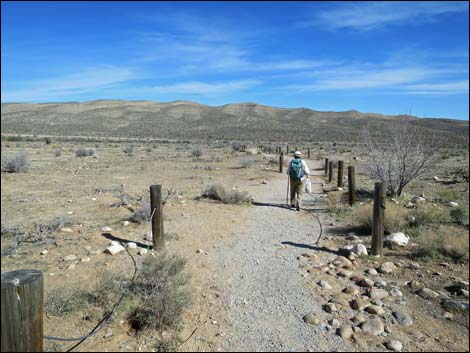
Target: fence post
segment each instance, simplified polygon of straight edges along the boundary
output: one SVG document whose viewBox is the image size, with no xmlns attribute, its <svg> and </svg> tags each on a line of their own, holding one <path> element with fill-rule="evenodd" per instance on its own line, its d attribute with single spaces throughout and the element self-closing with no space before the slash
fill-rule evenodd
<svg viewBox="0 0 470 353">
<path fill-rule="evenodd" d="M 328 158 L 325 158 L 325 161 L 324 172 L 326 176 L 328 172 L 329 160 Z"/>
<path fill-rule="evenodd" d="M 342 187 L 343 185 L 343 161 L 338 161 L 337 185 L 338 187 Z"/>
<path fill-rule="evenodd" d="M 348 166 L 348 186 L 349 202 L 350 206 L 354 205 L 356 201 L 356 195 L 355 176 L 355 167 L 353 166 Z"/>
<path fill-rule="evenodd" d="M 329 161 L 328 163 L 329 169 L 328 180 L 329 184 L 332 180 L 333 176 L 333 161 Z"/>
<path fill-rule="evenodd" d="M 308 158 L 309 160 L 311 156 L 310 152 L 310 148 L 308 148 Z"/>
<path fill-rule="evenodd" d="M 283 152 L 281 152 L 279 158 L 279 172 L 282 173 L 283 173 Z"/>
<path fill-rule="evenodd" d="M 164 248 L 164 236 L 163 215 L 162 196 L 162 192 L 161 185 L 151 185 L 150 188 L 151 214 L 153 213 L 152 223 L 152 227 L 153 247 L 154 251 L 161 250 Z"/>
<path fill-rule="evenodd" d="M 289 151 L 289 147 L 287 144 L 286 148 L 286 152 L 288 155 Z"/>
<path fill-rule="evenodd" d="M 43 283 L 43 272 L 36 270 L 17 270 L 1 273 L 1 352 L 43 352 L 43 314 L 44 306 Z"/>
<path fill-rule="evenodd" d="M 385 198 L 385 192 L 386 188 L 384 182 L 376 182 L 375 185 L 373 215 L 372 240 L 372 254 L 382 256 L 383 254 L 383 244 L 384 222 Z"/>
</svg>

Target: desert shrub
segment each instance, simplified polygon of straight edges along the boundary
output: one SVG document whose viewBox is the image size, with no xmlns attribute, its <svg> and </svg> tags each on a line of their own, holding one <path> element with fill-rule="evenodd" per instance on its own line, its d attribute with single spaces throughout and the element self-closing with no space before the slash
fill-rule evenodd
<svg viewBox="0 0 470 353">
<path fill-rule="evenodd" d="M 202 195 L 203 197 L 215 200 L 222 201 L 225 199 L 225 195 L 226 193 L 225 188 L 221 185 L 217 183 L 215 183 L 207 186 L 206 190 L 204 191 Z"/>
<path fill-rule="evenodd" d="M 458 200 L 460 196 L 458 191 L 456 190 L 450 189 L 446 189 L 438 192 L 438 196 L 437 197 L 439 201 L 446 204 L 450 202 L 450 201 L 454 201 Z"/>
<path fill-rule="evenodd" d="M 54 156 L 56 157 L 60 157 L 61 155 L 61 151 L 60 150 L 56 150 L 55 152 L 54 150 Z"/>
<path fill-rule="evenodd" d="M 409 214 L 415 217 L 415 220 L 412 225 L 416 226 L 437 225 L 435 224 L 445 223 L 449 221 L 448 213 L 444 210 L 442 210 L 429 204 L 425 204 L 420 206 Z"/>
<path fill-rule="evenodd" d="M 216 183 L 208 186 L 201 196 L 220 201 L 224 203 L 231 204 L 236 204 L 251 203 L 251 197 L 248 193 L 237 190 L 226 191 L 222 185 Z"/>
<path fill-rule="evenodd" d="M 26 152 L 21 152 L 15 156 L 11 158 L 7 157 L 2 158 L 1 165 L 1 171 L 10 173 L 25 172 L 29 169 L 31 164 L 29 154 Z"/>
<path fill-rule="evenodd" d="M 129 155 L 130 156 L 132 155 L 134 151 L 134 147 L 136 147 L 132 144 L 130 144 L 126 146 L 123 150 L 123 152 Z"/>
<path fill-rule="evenodd" d="M 213 158 L 212 156 L 212 161 L 218 163 L 222 162 L 222 158 L 219 156 L 214 156 Z"/>
<path fill-rule="evenodd" d="M 151 209 L 150 204 L 146 204 L 136 210 L 130 218 L 129 221 L 140 224 L 148 222 L 150 218 L 151 214 Z"/>
<path fill-rule="evenodd" d="M 247 157 L 243 157 L 240 161 L 240 164 L 242 168 L 247 168 L 252 166 L 255 162 L 255 161 L 252 157 L 246 156 Z"/>
<path fill-rule="evenodd" d="M 106 308 L 110 306 L 116 299 L 116 295 L 121 292 L 122 286 L 124 279 L 120 274 L 109 272 L 105 272 L 100 275 L 98 281 L 92 286 L 90 291 L 87 295 L 87 301 L 90 303 L 100 307 Z"/>
<path fill-rule="evenodd" d="M 242 147 L 242 144 L 239 142 L 233 142 L 232 145 L 232 149 L 235 151 L 241 151 Z"/>
<path fill-rule="evenodd" d="M 250 203 L 251 201 L 251 196 L 246 192 L 237 190 L 233 190 L 229 193 L 228 193 L 223 201 L 224 203 L 233 204 L 239 204 Z"/>
<path fill-rule="evenodd" d="M 88 306 L 88 297 L 86 293 L 82 291 L 75 288 L 68 286 L 47 290 L 45 294 L 45 310 L 47 314 L 57 316 L 61 316 L 74 313 L 78 311 L 82 310 Z"/>
<path fill-rule="evenodd" d="M 134 329 L 139 330 L 149 327 L 161 330 L 165 328 L 178 328 L 181 323 L 181 315 L 183 311 L 191 302 L 191 295 L 188 287 L 189 275 L 184 272 L 186 261 L 182 258 L 176 255 L 170 255 L 165 252 L 157 252 L 155 257 L 148 257 L 143 261 L 141 271 L 134 283 L 130 284 L 129 291 L 139 300 L 132 309 L 128 317 L 131 325 Z"/>
<path fill-rule="evenodd" d="M 76 157 L 86 157 L 94 155 L 95 151 L 92 149 L 80 148 L 78 149 L 77 149 L 75 153 L 76 153 Z"/>
<path fill-rule="evenodd" d="M 195 146 L 192 151 L 192 156 L 195 157 L 201 157 L 204 153 L 204 151 L 202 147 L 200 146 Z"/>
<path fill-rule="evenodd" d="M 385 212 L 384 217 L 384 233 L 391 233 L 402 232 L 407 229 L 409 222 L 407 217 L 408 215 L 408 210 L 402 208 L 402 206 L 391 203 L 387 203 Z M 372 230 L 373 222 L 373 205 L 368 204 L 356 209 L 353 213 L 353 218 L 355 219 L 358 226 L 364 233 L 371 234 Z"/>
<path fill-rule="evenodd" d="M 163 337 L 157 338 L 155 345 L 155 351 L 158 352 L 173 352 L 182 342 L 180 338 L 175 334 L 172 334 L 168 337 Z"/>
<path fill-rule="evenodd" d="M 46 144 L 51 144 L 51 138 L 47 137 L 46 138 L 45 136 L 44 141 Z"/>
<path fill-rule="evenodd" d="M 449 215 L 452 222 L 462 225 L 468 225 L 469 223 L 469 211 L 468 207 L 463 206 L 459 206 L 454 208 L 453 208 L 449 211 Z"/>
</svg>

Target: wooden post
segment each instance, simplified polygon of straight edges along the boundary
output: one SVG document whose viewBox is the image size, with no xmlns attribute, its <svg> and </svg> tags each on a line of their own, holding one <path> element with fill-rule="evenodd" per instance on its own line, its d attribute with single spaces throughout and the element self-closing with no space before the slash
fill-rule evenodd
<svg viewBox="0 0 470 353">
<path fill-rule="evenodd" d="M 1 273 L 1 352 L 43 352 L 43 316 L 44 306 L 43 283 L 43 272 L 36 270 L 17 270 Z"/>
<path fill-rule="evenodd" d="M 288 155 L 289 151 L 289 147 L 287 144 L 286 148 L 286 152 Z"/>
<path fill-rule="evenodd" d="M 324 172 L 326 176 L 328 172 L 329 160 L 328 158 L 325 158 L 325 161 Z"/>
<path fill-rule="evenodd" d="M 328 182 L 331 182 L 333 177 L 333 161 L 329 161 L 328 166 L 329 164 L 329 171 L 328 178 Z"/>
<path fill-rule="evenodd" d="M 310 148 L 308 148 L 308 158 L 309 160 L 311 156 L 310 152 Z"/>
<path fill-rule="evenodd" d="M 343 185 L 343 161 L 338 161 L 337 185 L 338 187 L 342 187 Z"/>
<path fill-rule="evenodd" d="M 356 195 L 355 176 L 355 167 L 353 166 L 348 166 L 348 188 L 349 202 L 350 206 L 354 205 L 356 201 Z"/>
<path fill-rule="evenodd" d="M 385 198 L 385 194 L 386 186 L 384 182 L 376 182 L 375 185 L 373 215 L 372 240 L 372 254 L 382 256 L 383 254 L 383 244 L 384 222 Z"/>
<path fill-rule="evenodd" d="M 282 173 L 283 173 L 283 153 L 282 151 L 279 157 L 279 172 Z"/>
<path fill-rule="evenodd" d="M 164 235 L 163 216 L 162 193 L 161 185 L 151 185 L 150 188 L 151 214 L 153 213 L 153 217 L 151 221 L 152 226 L 153 246 L 154 251 L 161 250 L 164 248 Z"/>
</svg>

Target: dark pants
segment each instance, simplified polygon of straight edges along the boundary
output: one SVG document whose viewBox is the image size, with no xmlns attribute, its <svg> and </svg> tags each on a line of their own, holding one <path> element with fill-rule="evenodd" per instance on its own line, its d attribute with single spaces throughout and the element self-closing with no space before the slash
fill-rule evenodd
<svg viewBox="0 0 470 353">
<path fill-rule="evenodd" d="M 291 206 L 296 206 L 295 200 L 297 194 L 297 207 L 301 207 L 301 202 L 302 194 L 304 186 L 304 182 L 301 180 L 296 181 L 291 178 L 290 179 L 290 190 L 291 188 L 290 195 L 290 200 Z"/>
</svg>

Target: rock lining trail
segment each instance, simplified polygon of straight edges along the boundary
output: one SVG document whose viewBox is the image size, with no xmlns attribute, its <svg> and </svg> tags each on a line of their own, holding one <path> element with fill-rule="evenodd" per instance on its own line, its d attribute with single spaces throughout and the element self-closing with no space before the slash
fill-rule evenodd
<svg viewBox="0 0 470 353">
<path fill-rule="evenodd" d="M 257 204 L 241 211 L 240 217 L 245 221 L 243 227 L 237 231 L 237 239 L 232 245 L 221 249 L 217 256 L 221 264 L 221 272 L 213 275 L 216 285 L 227 294 L 227 317 L 224 338 L 220 350 L 229 351 L 293 351 L 344 350 L 344 342 L 333 332 L 327 332 L 323 326 L 306 324 L 303 320 L 303 316 L 309 313 L 321 315 L 322 310 L 320 298 L 316 301 L 305 282 L 305 274 L 299 266 L 298 257 L 305 253 L 311 253 L 320 232 L 320 226 L 311 214 L 304 209 L 299 212 L 285 208 L 287 175 L 280 175 L 267 184 L 250 191 Z M 318 183 L 318 175 L 322 174 L 318 169 L 320 161 L 308 161 L 311 170 L 316 177 L 312 177 L 312 193 L 321 193 L 321 187 Z M 312 210 L 312 196 L 304 194 L 303 206 Z M 325 254 L 331 258 L 335 254 Z"/>
</svg>

